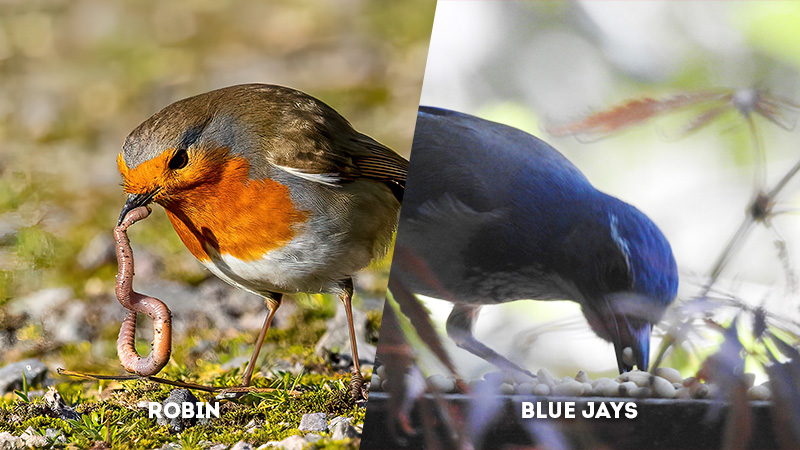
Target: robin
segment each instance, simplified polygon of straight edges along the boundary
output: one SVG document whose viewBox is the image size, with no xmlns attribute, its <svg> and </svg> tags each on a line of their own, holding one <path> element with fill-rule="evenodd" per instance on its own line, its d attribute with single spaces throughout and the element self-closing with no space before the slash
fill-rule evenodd
<svg viewBox="0 0 800 450">
<path fill-rule="evenodd" d="M 260 348 L 284 294 L 307 293 L 331 293 L 338 296 L 346 310 L 354 363 L 354 379 L 360 383 L 360 369 L 352 318 L 353 274 L 386 253 L 396 226 L 409 163 L 404 158 L 372 138 L 356 131 L 338 112 L 316 98 L 291 88 L 264 84 L 249 84 L 229 87 L 194 96 L 169 105 L 138 126 L 127 137 L 117 161 L 128 197 L 120 216 L 120 222 L 130 210 L 155 202 L 163 207 L 175 231 L 191 253 L 215 275 L 233 286 L 264 297 L 269 310 L 242 379 L 242 386 L 250 385 Z"/>
<path fill-rule="evenodd" d="M 633 206 L 595 189 L 577 167 L 546 143 L 523 131 L 462 113 L 429 107 L 420 107 L 412 149 L 411 170 L 396 242 L 390 285 L 400 282 L 415 292 L 455 303 L 446 323 L 447 333 L 459 346 L 499 366 L 529 373 L 477 340 L 472 331 L 482 306 L 525 299 L 552 300 L 572 300 L 579 303 L 587 320 L 596 334 L 614 345 L 619 371 L 648 368 L 651 329 L 675 298 L 678 285 L 677 266 L 667 239 L 648 217 Z"/>
</svg>

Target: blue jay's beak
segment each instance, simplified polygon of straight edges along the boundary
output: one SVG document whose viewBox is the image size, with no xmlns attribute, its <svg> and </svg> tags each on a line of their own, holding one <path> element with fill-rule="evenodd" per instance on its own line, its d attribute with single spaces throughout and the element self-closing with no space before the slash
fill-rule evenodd
<svg viewBox="0 0 800 450">
<path fill-rule="evenodd" d="M 635 364 L 639 370 L 647 371 L 649 362 L 650 336 L 653 322 L 657 320 L 663 313 L 663 307 L 652 299 L 646 296 L 629 293 L 616 293 L 604 297 L 602 301 L 585 304 L 583 310 L 586 317 L 593 330 L 600 336 L 613 344 L 620 373 L 632 370 Z M 633 350 L 633 361 L 623 357 L 624 350 L 629 347 Z"/>
</svg>

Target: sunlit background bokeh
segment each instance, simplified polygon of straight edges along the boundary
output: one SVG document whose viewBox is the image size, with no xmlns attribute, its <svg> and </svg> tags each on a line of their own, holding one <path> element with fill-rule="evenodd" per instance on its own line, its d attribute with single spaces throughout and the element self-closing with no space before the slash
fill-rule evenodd
<svg viewBox="0 0 800 450">
<path fill-rule="evenodd" d="M 762 137 L 767 163 L 765 172 L 754 166 L 754 152 L 745 122 L 735 110 L 695 133 L 683 137 L 680 130 L 705 110 L 682 111 L 594 142 L 548 136 L 543 127 L 578 119 L 633 98 L 662 98 L 714 88 L 757 88 L 796 103 L 800 97 L 800 4 L 792 2 L 628 2 L 546 2 L 440 1 L 437 7 L 421 103 L 461 111 L 521 128 L 549 142 L 580 168 L 597 188 L 642 209 L 663 231 L 673 246 L 681 277 L 679 300 L 696 296 L 719 254 L 743 219 L 746 206 L 755 194 L 755 173 L 765 175 L 764 187 L 772 187 L 800 158 L 798 130 L 786 131 L 755 115 L 755 123 Z M 615 373 L 616 365 L 612 346 L 593 335 L 574 302 L 521 302 L 483 308 L 476 330 L 477 338 L 532 371 L 544 366 L 560 376 L 573 375 L 580 368 L 595 375 Z M 771 218 L 772 229 L 758 224 L 732 258 L 716 287 L 751 305 L 765 305 L 770 312 L 795 321 L 800 320 L 797 270 L 800 253 L 800 218 L 797 214 L 800 183 L 795 178 L 780 195 L 774 211 L 790 211 Z M 719 334 L 693 341 L 696 353 L 672 353 L 665 362 L 690 376 L 719 342 Z M 473 378 L 494 368 L 444 339 L 464 374 Z M 427 304 L 436 314 L 442 329 L 451 304 L 430 299 Z M 719 323 L 728 323 L 733 312 L 715 311 Z M 783 240 L 788 257 L 781 258 L 775 242 Z M 663 329 L 656 331 L 652 349 L 657 349 Z M 748 360 L 748 370 L 758 371 L 757 365 Z"/>
</svg>

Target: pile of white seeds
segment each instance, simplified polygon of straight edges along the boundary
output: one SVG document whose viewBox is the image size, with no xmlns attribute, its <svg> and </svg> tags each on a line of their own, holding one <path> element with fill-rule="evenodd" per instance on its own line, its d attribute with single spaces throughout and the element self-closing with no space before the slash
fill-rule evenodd
<svg viewBox="0 0 800 450">
<path fill-rule="evenodd" d="M 593 380 L 582 370 L 577 373 L 575 377 L 554 378 L 547 369 L 541 368 L 534 378 L 521 374 L 497 371 L 487 373 L 482 380 L 473 380 L 460 383 L 455 379 L 436 374 L 427 378 L 429 389 L 444 393 L 460 393 L 459 384 L 466 384 L 473 391 L 492 387 L 502 395 L 546 396 L 573 397 L 619 397 L 636 398 L 697 399 L 716 398 L 720 393 L 719 385 L 711 383 L 705 383 L 694 377 L 683 378 L 677 369 L 666 367 L 659 367 L 653 373 L 638 371 L 626 372 L 615 378 L 598 378 Z M 750 400 L 770 400 L 771 393 L 768 381 L 759 385 L 754 385 L 755 375 L 747 372 L 745 378 L 748 385 L 747 396 Z M 386 379 L 384 366 L 380 366 L 373 375 L 371 385 L 373 390 L 385 390 Z"/>
</svg>

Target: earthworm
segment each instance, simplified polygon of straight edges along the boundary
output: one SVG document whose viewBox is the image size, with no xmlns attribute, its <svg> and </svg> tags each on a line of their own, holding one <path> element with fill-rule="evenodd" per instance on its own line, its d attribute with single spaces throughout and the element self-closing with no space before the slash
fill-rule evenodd
<svg viewBox="0 0 800 450">
<path fill-rule="evenodd" d="M 116 254 L 118 262 L 118 272 L 116 278 L 116 295 L 121 305 L 130 311 L 122 323 L 117 343 L 117 351 L 122 366 L 129 372 L 142 376 L 150 376 L 159 372 L 168 363 L 171 352 L 171 313 L 168 307 L 158 299 L 138 293 L 133 290 L 134 263 L 133 254 L 127 234 L 127 228 L 136 222 L 149 216 L 150 210 L 146 205 L 129 211 L 120 225 L 113 230 L 116 244 Z M 144 358 L 139 356 L 135 348 L 135 337 L 137 313 L 147 314 L 153 321 L 154 334 L 151 353 Z"/>
</svg>

